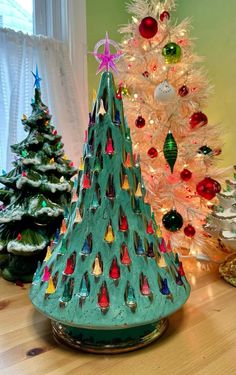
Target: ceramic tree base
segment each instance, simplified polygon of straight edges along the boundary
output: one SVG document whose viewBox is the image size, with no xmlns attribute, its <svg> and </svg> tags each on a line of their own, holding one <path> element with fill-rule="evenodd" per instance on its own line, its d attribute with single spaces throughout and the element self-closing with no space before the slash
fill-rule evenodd
<svg viewBox="0 0 236 375">
<path fill-rule="evenodd" d="M 97 330 L 80 328 L 67 326 L 55 321 L 51 321 L 53 330 L 53 336 L 58 343 L 65 344 L 78 350 L 94 353 L 108 354 L 132 351 L 148 345 L 159 338 L 165 331 L 168 326 L 168 319 L 162 319 L 155 323 L 125 329 L 111 330 Z"/>
<path fill-rule="evenodd" d="M 235 253 L 231 255 L 220 265 L 219 270 L 220 273 L 224 280 L 235 287 L 236 287 L 236 253 Z"/>
</svg>

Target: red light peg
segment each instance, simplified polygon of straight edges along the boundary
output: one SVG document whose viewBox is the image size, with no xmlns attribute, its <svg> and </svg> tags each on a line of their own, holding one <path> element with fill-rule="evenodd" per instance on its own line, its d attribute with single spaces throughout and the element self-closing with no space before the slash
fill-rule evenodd
<svg viewBox="0 0 236 375">
<path fill-rule="evenodd" d="M 18 232 L 17 239 L 19 242 L 22 238 L 22 235 L 19 233 Z"/>
<path fill-rule="evenodd" d="M 122 98 L 122 89 L 123 88 L 119 87 L 116 93 L 116 98 L 119 100 L 123 99 Z"/>
<path fill-rule="evenodd" d="M 106 154 L 111 155 L 115 154 L 114 153 L 114 151 L 112 139 L 111 137 L 108 137 L 106 148 Z"/>
<path fill-rule="evenodd" d="M 162 240 L 160 244 L 159 243 L 159 248 L 160 252 L 165 253 L 167 252 L 166 243 L 165 245 L 165 241 L 162 237 Z"/>
<path fill-rule="evenodd" d="M 185 276 L 185 273 L 183 267 L 182 262 L 179 262 L 178 269 L 178 274 L 181 276 Z"/>
<path fill-rule="evenodd" d="M 149 285 L 148 280 L 146 276 L 143 276 L 142 282 L 141 285 L 141 292 L 143 295 L 147 295 L 146 296 L 151 294 Z"/>
<path fill-rule="evenodd" d="M 124 167 L 127 168 L 131 168 L 132 166 L 130 155 L 128 152 L 126 159 L 124 163 Z"/>
<path fill-rule="evenodd" d="M 170 253 L 172 251 L 171 242 L 169 239 L 167 242 L 167 249 Z"/>
<path fill-rule="evenodd" d="M 112 262 L 109 273 L 109 277 L 115 280 L 116 280 L 120 278 L 120 269 L 117 263 L 117 259 L 115 257 L 112 261 Z"/>
<path fill-rule="evenodd" d="M 88 174 L 85 174 L 83 180 L 83 189 L 89 189 L 91 187 L 90 178 Z"/>
<path fill-rule="evenodd" d="M 146 231 L 147 234 L 154 234 L 154 230 L 152 225 L 152 221 L 151 219 L 148 223 Z"/>
<path fill-rule="evenodd" d="M 122 231 L 126 231 L 128 230 L 128 226 L 127 217 L 125 216 L 121 216 L 119 227 L 119 230 Z"/>
<path fill-rule="evenodd" d="M 69 167 L 74 167 L 74 163 L 72 161 L 69 163 Z"/>
<path fill-rule="evenodd" d="M 74 267 L 73 263 L 72 258 L 68 258 L 67 261 L 65 269 L 63 273 L 66 275 L 71 275 L 74 271 Z"/>
<path fill-rule="evenodd" d="M 105 283 L 103 283 L 100 289 L 100 292 L 98 296 L 98 304 L 102 310 L 105 309 L 107 309 L 109 306 L 109 298 L 107 288 Z"/>
<path fill-rule="evenodd" d="M 57 130 L 53 130 L 52 134 L 56 136 L 57 134 Z"/>
<path fill-rule="evenodd" d="M 131 264 L 131 260 L 129 254 L 127 246 L 124 244 L 122 247 L 123 253 L 121 257 L 121 263 L 127 266 L 129 266 Z"/>
<path fill-rule="evenodd" d="M 27 177 L 27 175 L 25 171 L 22 172 L 22 177 Z"/>
</svg>

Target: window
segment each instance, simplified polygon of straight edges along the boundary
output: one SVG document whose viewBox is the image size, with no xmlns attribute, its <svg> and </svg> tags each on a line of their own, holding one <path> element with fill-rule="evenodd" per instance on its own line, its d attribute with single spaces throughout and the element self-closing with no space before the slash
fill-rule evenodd
<svg viewBox="0 0 236 375">
<path fill-rule="evenodd" d="M 32 34 L 33 32 L 33 7 L 32 0 L 0 0 L 0 27 L 10 28 L 16 31 L 21 31 L 25 33 Z"/>
</svg>

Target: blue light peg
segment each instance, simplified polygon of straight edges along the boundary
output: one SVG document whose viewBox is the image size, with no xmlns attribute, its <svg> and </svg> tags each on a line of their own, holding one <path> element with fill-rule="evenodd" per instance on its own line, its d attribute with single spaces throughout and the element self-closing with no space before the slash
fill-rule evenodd
<svg viewBox="0 0 236 375">
<path fill-rule="evenodd" d="M 88 287 L 87 289 L 87 284 L 85 276 L 83 276 L 81 283 L 80 289 L 78 294 L 80 298 L 86 298 L 89 294 Z"/>
<path fill-rule="evenodd" d="M 169 295 L 171 294 L 168 286 L 167 279 L 165 279 L 167 278 L 163 279 L 162 284 L 162 288 L 161 286 L 160 292 L 164 295 Z"/>
<path fill-rule="evenodd" d="M 55 236 L 53 241 L 55 244 L 58 243 L 60 236 L 60 229 L 58 228 L 55 233 Z"/>
<path fill-rule="evenodd" d="M 114 122 L 118 125 L 120 125 L 121 122 L 120 117 L 120 112 L 117 110 L 116 109 Z"/>
<path fill-rule="evenodd" d="M 87 238 L 85 241 L 82 249 L 81 252 L 82 255 L 90 255 L 92 250 L 90 245 L 89 244 Z"/>
<path fill-rule="evenodd" d="M 128 306 L 132 308 L 132 307 L 136 307 L 137 304 L 136 299 L 134 293 L 134 289 L 130 286 L 128 286 L 127 294 L 126 303 Z"/>
<path fill-rule="evenodd" d="M 154 258 L 155 256 L 153 242 L 150 242 L 148 246 L 147 255 L 149 257 Z"/>
<path fill-rule="evenodd" d="M 140 239 L 138 239 L 138 242 L 136 250 L 137 255 L 144 255 L 145 252 L 142 244 L 142 240 Z"/>
<path fill-rule="evenodd" d="M 2 170 L 2 174 L 3 176 L 6 175 L 6 172 L 3 168 Z"/>
<path fill-rule="evenodd" d="M 35 79 L 34 86 L 36 89 L 40 89 L 40 81 L 42 80 L 39 76 L 38 71 L 38 67 L 36 64 L 36 70 L 35 74 L 33 71 L 32 73 Z"/>
</svg>

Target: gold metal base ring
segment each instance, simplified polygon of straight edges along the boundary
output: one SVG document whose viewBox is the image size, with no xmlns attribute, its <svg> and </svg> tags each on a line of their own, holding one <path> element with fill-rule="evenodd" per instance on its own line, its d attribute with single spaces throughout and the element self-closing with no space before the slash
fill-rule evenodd
<svg viewBox="0 0 236 375">
<path fill-rule="evenodd" d="M 91 353 L 112 354 L 128 352 L 147 346 L 160 337 L 168 327 L 168 319 L 162 319 L 155 323 L 131 328 L 112 330 L 98 330 L 79 328 L 67 326 L 55 321 L 52 321 L 53 336 L 56 341 L 61 344 L 65 344 L 75 349 Z"/>
</svg>

